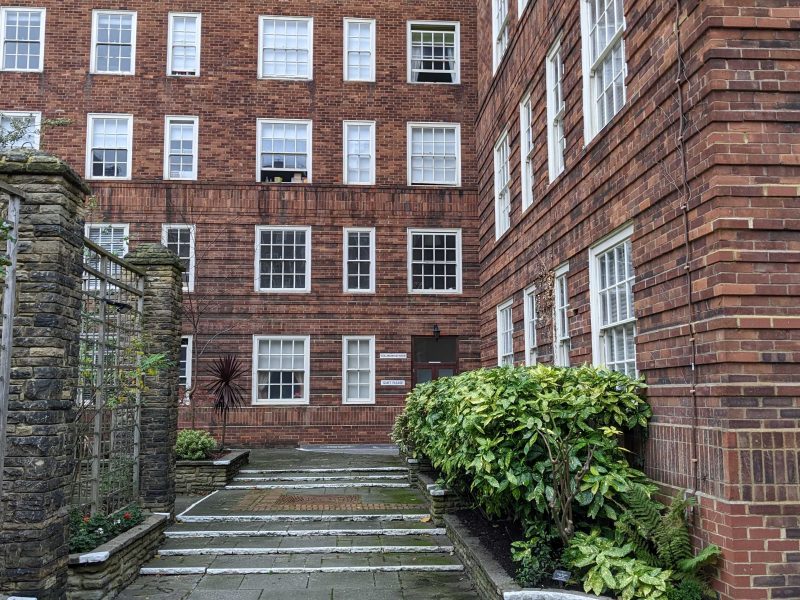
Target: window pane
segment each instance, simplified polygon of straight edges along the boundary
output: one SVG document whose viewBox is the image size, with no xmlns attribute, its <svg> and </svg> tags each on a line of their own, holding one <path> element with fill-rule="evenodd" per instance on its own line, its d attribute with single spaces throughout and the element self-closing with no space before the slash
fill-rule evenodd
<svg viewBox="0 0 800 600">
<path fill-rule="evenodd" d="M 437 234 L 413 232 L 411 236 L 411 274 L 412 290 L 419 291 L 458 291 L 460 265 L 456 250 L 457 236 L 456 232 Z"/>
<path fill-rule="evenodd" d="M 259 235 L 259 285 L 261 290 L 307 290 L 308 267 L 307 237 L 305 230 L 261 229 Z"/>
<path fill-rule="evenodd" d="M 44 39 L 43 14 L 42 10 L 7 9 L 4 13 L 5 19 L 3 37 L 4 41 L 2 50 L 3 60 L 2 68 L 12 70 L 39 70 L 41 66 L 42 52 L 42 44 Z"/>
<path fill-rule="evenodd" d="M 459 150 L 456 139 L 457 135 L 455 127 L 441 126 L 432 127 L 424 126 L 415 126 L 411 128 L 410 153 L 410 158 L 412 174 L 411 184 L 458 185 L 458 160 Z"/>
<path fill-rule="evenodd" d="M 308 375 L 305 368 L 306 342 L 305 338 L 289 339 L 268 338 L 258 340 L 256 361 L 257 369 L 257 401 L 286 401 L 295 402 L 307 400 L 306 380 Z"/>
<path fill-rule="evenodd" d="M 311 70 L 310 58 L 311 54 L 311 20 L 305 19 L 263 18 L 262 23 L 262 76 L 267 77 L 299 78 L 304 79 L 310 78 Z"/>
<path fill-rule="evenodd" d="M 431 25 L 411 24 L 411 82 L 456 83 L 458 78 L 456 26 L 448 24 Z"/>
<path fill-rule="evenodd" d="M 129 131 L 131 124 L 131 117 L 91 117 L 91 149 L 92 165 L 91 172 L 93 177 L 124 178 L 129 175 L 129 157 L 127 149 L 129 145 Z"/>
</svg>

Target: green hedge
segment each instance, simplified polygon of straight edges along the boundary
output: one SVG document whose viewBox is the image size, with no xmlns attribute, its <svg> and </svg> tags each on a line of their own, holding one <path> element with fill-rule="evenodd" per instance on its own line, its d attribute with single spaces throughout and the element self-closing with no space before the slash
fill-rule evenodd
<svg viewBox="0 0 800 600">
<path fill-rule="evenodd" d="M 624 432 L 646 427 L 652 413 L 642 394 L 646 385 L 619 373 L 592 367 L 562 368 L 540 365 L 533 367 L 483 369 L 419 385 L 408 396 L 406 408 L 396 421 L 392 439 L 409 455 L 428 458 L 449 487 L 471 497 L 488 516 L 515 520 L 525 529 L 525 539 L 513 543 L 512 555 L 518 566 L 518 580 L 525 585 L 548 584 L 553 565 L 560 561 L 574 571 L 586 591 L 614 593 L 623 600 L 699 600 L 713 595 L 709 584 L 719 549 L 711 545 L 694 556 L 686 513 L 694 501 L 679 494 L 668 508 L 651 499 L 656 485 L 628 463 L 629 452 L 621 445 Z"/>
<path fill-rule="evenodd" d="M 586 461 L 590 447 L 595 448 L 591 470 L 585 474 L 576 498 L 577 508 L 594 517 L 603 512 L 615 517 L 614 508 L 604 501 L 632 480 L 645 481 L 644 475 L 628 466 L 625 450 L 619 444 L 622 431 L 647 426 L 652 411 L 641 395 L 644 384 L 619 373 L 593 367 L 565 368 L 538 365 L 534 367 L 483 369 L 419 385 L 409 395 L 406 408 L 396 422 L 393 438 L 407 454 L 426 456 L 451 488 L 471 494 L 489 516 L 514 518 L 524 525 L 547 514 L 555 492 L 551 484 L 553 468 L 545 441 L 549 434 L 577 436 L 570 461 L 573 474 L 577 474 Z"/>
</svg>

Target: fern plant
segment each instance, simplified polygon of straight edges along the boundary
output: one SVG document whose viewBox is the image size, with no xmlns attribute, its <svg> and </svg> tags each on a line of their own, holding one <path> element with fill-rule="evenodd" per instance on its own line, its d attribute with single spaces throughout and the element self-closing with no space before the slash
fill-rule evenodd
<svg viewBox="0 0 800 600">
<path fill-rule="evenodd" d="M 650 490 L 643 486 L 635 484 L 621 496 L 626 510 L 616 524 L 616 538 L 619 543 L 630 544 L 636 558 L 650 565 L 672 571 L 674 581 L 679 584 L 686 582 L 702 590 L 703 595 L 710 598 L 714 597 L 710 582 L 710 571 L 721 552 L 717 545 L 709 545 L 695 555 L 686 514 L 697 501 L 680 493 L 674 497 L 668 508 L 651 498 Z"/>
</svg>

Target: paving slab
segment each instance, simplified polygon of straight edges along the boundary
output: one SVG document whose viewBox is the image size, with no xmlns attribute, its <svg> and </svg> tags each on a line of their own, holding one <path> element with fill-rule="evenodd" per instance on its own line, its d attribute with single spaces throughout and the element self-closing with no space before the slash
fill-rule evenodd
<svg viewBox="0 0 800 600">
<path fill-rule="evenodd" d="M 271 489 L 224 489 L 205 497 L 183 497 L 180 504 L 183 509 L 178 521 L 167 530 L 160 556 L 148 562 L 141 576 L 119 596 L 123 600 L 321 600 L 473 600 L 477 598 L 444 530 L 432 525 L 424 499 L 417 490 L 404 486 L 407 469 L 394 450 L 380 447 L 336 448 L 301 450 L 271 450 L 250 452 L 250 464 L 237 483 L 269 483 Z M 330 483 L 338 487 L 298 488 L 294 485 Z M 158 576 L 154 573 L 187 573 L 191 575 Z"/>
</svg>

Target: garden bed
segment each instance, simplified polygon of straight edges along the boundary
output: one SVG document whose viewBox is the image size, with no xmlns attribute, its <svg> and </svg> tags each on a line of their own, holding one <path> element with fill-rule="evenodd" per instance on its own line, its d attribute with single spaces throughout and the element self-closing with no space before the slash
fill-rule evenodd
<svg viewBox="0 0 800 600">
<path fill-rule="evenodd" d="M 448 536 L 452 542 L 457 555 L 464 565 L 482 600 L 564 600 L 576 598 L 598 598 L 581 592 L 576 589 L 531 589 L 523 588 L 514 581 L 515 566 L 511 558 L 510 550 L 511 542 L 522 537 L 522 532 L 507 531 L 502 525 L 487 521 L 478 511 L 464 509 L 444 516 L 444 521 Z"/>
<path fill-rule="evenodd" d="M 114 538 L 90 552 L 70 554 L 67 599 L 72 600 L 98 600 L 112 598 L 135 579 L 142 564 L 154 556 L 164 537 L 164 533 L 169 521 L 168 515 L 160 514 L 150 516 L 141 524 Z"/>
<path fill-rule="evenodd" d="M 177 460 L 176 465 L 176 494 L 182 494 L 195 495 L 206 494 L 224 487 L 232 481 L 242 467 L 249 462 L 249 450 L 230 451 L 221 458 L 204 460 Z"/>
</svg>

